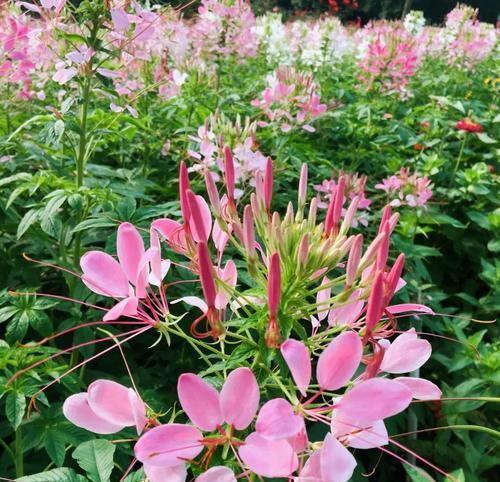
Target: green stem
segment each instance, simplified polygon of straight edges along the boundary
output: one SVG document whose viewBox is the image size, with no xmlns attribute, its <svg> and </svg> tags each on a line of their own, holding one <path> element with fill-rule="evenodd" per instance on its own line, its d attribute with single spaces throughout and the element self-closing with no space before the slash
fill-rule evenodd
<svg viewBox="0 0 500 482">
<path fill-rule="evenodd" d="M 15 436 L 15 464 L 16 478 L 21 478 L 24 474 L 24 469 L 23 462 L 24 464 L 23 455 L 23 439 L 22 428 L 23 427 L 19 426 L 16 431 Z"/>
<path fill-rule="evenodd" d="M 462 158 L 466 142 L 467 136 L 465 133 L 462 141 L 460 150 L 454 168 L 450 181 L 449 187 L 452 187 L 453 184 L 455 179 L 456 173 L 457 171 Z"/>
</svg>

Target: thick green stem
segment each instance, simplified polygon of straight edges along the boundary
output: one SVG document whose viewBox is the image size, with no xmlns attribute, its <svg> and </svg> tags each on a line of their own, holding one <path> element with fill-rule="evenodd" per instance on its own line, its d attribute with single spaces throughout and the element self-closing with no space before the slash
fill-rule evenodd
<svg viewBox="0 0 500 482">
<path fill-rule="evenodd" d="M 15 436 L 15 464 L 16 478 L 21 478 L 24 474 L 24 470 L 23 447 L 23 439 L 22 428 L 23 427 L 19 426 L 16 431 Z"/>
</svg>

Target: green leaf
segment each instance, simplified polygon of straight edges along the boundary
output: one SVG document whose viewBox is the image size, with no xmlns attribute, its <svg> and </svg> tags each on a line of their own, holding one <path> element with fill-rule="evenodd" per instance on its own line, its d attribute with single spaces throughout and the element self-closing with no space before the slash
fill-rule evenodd
<svg viewBox="0 0 500 482">
<path fill-rule="evenodd" d="M 429 480 L 433 480 L 431 476 L 426 472 L 423 470 L 419 468 L 414 468 L 411 466 L 405 464 L 404 467 L 409 477 L 412 482 L 429 482 Z"/>
<path fill-rule="evenodd" d="M 88 477 L 94 482 L 109 482 L 113 466 L 113 458 L 115 447 L 111 442 L 102 439 L 98 440 L 94 440 L 82 443 L 73 451 L 73 457 L 81 468 L 86 471 Z"/>
<path fill-rule="evenodd" d="M 452 480 L 456 482 L 466 482 L 465 475 L 463 469 L 460 468 L 460 469 L 455 470 L 449 474 L 452 477 L 448 477 L 447 480 Z"/>
<path fill-rule="evenodd" d="M 497 141 L 486 134 L 487 133 L 482 132 L 478 132 L 477 135 L 478 139 L 487 144 L 493 144 L 497 142 Z"/>
<path fill-rule="evenodd" d="M 76 474 L 73 469 L 67 468 L 58 468 L 48 471 L 19 478 L 16 482 L 86 482 L 87 479 L 84 477 Z"/>
<path fill-rule="evenodd" d="M 45 448 L 49 456 L 55 465 L 59 466 L 59 467 L 63 465 L 65 457 L 65 437 L 64 433 L 58 432 L 54 430 L 49 430 L 44 438 L 44 442 Z"/>
<path fill-rule="evenodd" d="M 27 230 L 32 224 L 36 222 L 39 216 L 39 211 L 37 210 L 29 210 L 23 217 L 20 222 L 18 226 L 17 233 L 17 239 L 20 239 Z"/>
<path fill-rule="evenodd" d="M 7 327 L 6 333 L 6 337 L 9 342 L 20 341 L 25 335 L 28 329 L 29 325 L 29 312 L 24 311 L 14 317 L 9 323 Z"/>
<path fill-rule="evenodd" d="M 0 309 L 0 323 L 7 321 L 10 318 L 16 313 L 19 311 L 19 308 L 15 306 L 6 306 L 1 308 Z"/>
<path fill-rule="evenodd" d="M 136 210 L 136 202 L 134 198 L 130 197 L 127 197 L 120 200 L 117 205 L 116 210 L 121 220 L 127 221 L 131 220 L 133 215 Z"/>
<path fill-rule="evenodd" d="M 7 418 L 16 431 L 22 421 L 25 412 L 26 406 L 26 402 L 24 394 L 16 391 L 11 391 L 13 392 L 8 393 L 6 398 L 5 411 Z"/>
</svg>

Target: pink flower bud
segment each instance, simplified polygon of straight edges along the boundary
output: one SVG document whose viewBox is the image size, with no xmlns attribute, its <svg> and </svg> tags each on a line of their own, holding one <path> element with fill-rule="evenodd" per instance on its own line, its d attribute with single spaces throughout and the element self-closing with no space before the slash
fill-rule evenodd
<svg viewBox="0 0 500 482">
<path fill-rule="evenodd" d="M 247 205 L 244 209 L 243 218 L 243 242 L 249 258 L 251 259 L 255 258 L 255 234 L 253 221 L 252 210 L 251 206 Z"/>
<path fill-rule="evenodd" d="M 202 241 L 207 242 L 209 238 L 211 229 L 211 217 L 209 207 L 201 196 L 196 196 L 191 190 L 187 190 L 186 195 L 190 213 L 190 225 L 192 234 L 195 241 L 198 242 Z"/>
<path fill-rule="evenodd" d="M 272 160 L 268 156 L 266 165 L 264 181 L 264 204 L 267 212 L 270 213 L 270 209 L 272 200 L 273 190 L 273 167 Z"/>
<path fill-rule="evenodd" d="M 346 286 L 348 287 L 352 286 L 356 276 L 359 265 L 361 254 L 363 240 L 363 236 L 359 233 L 355 238 L 350 250 L 346 270 Z"/>
<path fill-rule="evenodd" d="M 395 292 L 402 273 L 405 262 L 405 256 L 402 252 L 397 258 L 395 262 L 387 276 L 387 283 L 386 304 L 388 304 Z"/>
<path fill-rule="evenodd" d="M 333 210 L 332 224 L 333 232 L 335 236 L 338 234 L 338 226 L 339 222 L 344 201 L 344 197 L 345 177 L 341 176 L 339 179 L 337 187 L 335 194 L 335 200 Z"/>
<path fill-rule="evenodd" d="M 300 242 L 298 250 L 298 259 L 299 265 L 303 267 L 306 265 L 308 258 L 310 246 L 309 245 L 309 236 L 306 232 L 306 234 L 304 234 Z"/>
<path fill-rule="evenodd" d="M 276 252 L 271 255 L 269 262 L 268 275 L 268 305 L 270 313 L 271 318 L 276 318 L 277 313 L 280 301 L 281 293 L 281 277 L 280 258 L 279 253 Z"/>
<path fill-rule="evenodd" d="M 298 195 L 298 202 L 299 208 L 305 205 L 307 198 L 307 194 L 308 172 L 308 167 L 305 162 L 302 166 L 300 175 Z"/>
<path fill-rule="evenodd" d="M 200 280 L 205 299 L 209 308 L 215 306 L 216 290 L 213 272 L 213 268 L 209 251 L 206 243 L 201 241 L 198 245 L 198 256 Z"/>
<path fill-rule="evenodd" d="M 384 308 L 383 299 L 383 273 L 377 271 L 367 303 L 366 324 L 366 337 L 370 336 L 373 329 L 380 319 Z"/>
<path fill-rule="evenodd" d="M 386 205 L 384 208 L 381 219 L 379 227 L 378 233 L 380 233 L 384 230 L 385 226 L 385 223 L 390 219 L 391 215 L 392 209 L 390 205 Z"/>
<path fill-rule="evenodd" d="M 396 212 L 390 218 L 388 222 L 389 222 L 389 228 L 391 234 L 393 231 L 400 217 L 400 214 Z"/>
<path fill-rule="evenodd" d="M 389 221 L 387 221 L 385 227 L 381 233 L 383 234 L 383 238 L 378 250 L 376 264 L 376 269 L 382 271 L 386 270 L 385 269 L 388 257 L 390 240 Z"/>
<path fill-rule="evenodd" d="M 214 213 L 216 217 L 220 217 L 222 210 L 219 196 L 218 191 L 216 186 L 211 172 L 207 168 L 204 173 L 206 188 L 209 199 Z"/>
<path fill-rule="evenodd" d="M 234 163 L 233 158 L 230 147 L 226 145 L 224 148 L 224 163 L 225 173 L 226 189 L 228 197 L 229 204 L 234 207 L 234 198 L 235 182 Z"/>
<path fill-rule="evenodd" d="M 360 262 L 360 266 L 364 268 L 371 262 L 376 255 L 380 245 L 384 238 L 384 233 L 379 233 L 368 247 Z"/>
<path fill-rule="evenodd" d="M 340 230 L 342 232 L 346 231 L 351 227 L 353 220 L 358 208 L 359 202 L 360 201 L 358 196 L 357 196 L 352 199 L 352 200 L 346 213 Z"/>
<path fill-rule="evenodd" d="M 313 198 L 309 206 L 308 221 L 309 225 L 311 226 L 315 226 L 316 222 L 317 214 L 317 202 L 318 202 L 317 198 Z"/>
<path fill-rule="evenodd" d="M 183 220 L 187 227 L 189 222 L 190 217 L 190 213 L 189 206 L 187 198 L 187 191 L 190 190 L 190 185 L 188 173 L 186 165 L 184 161 L 181 161 L 180 167 L 179 178 L 179 188 L 180 202 Z"/>
</svg>

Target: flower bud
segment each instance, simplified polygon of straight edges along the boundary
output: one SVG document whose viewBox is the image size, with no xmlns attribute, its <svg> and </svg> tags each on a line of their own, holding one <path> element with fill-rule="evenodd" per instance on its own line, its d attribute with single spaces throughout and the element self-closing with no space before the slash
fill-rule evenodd
<svg viewBox="0 0 500 482">
<path fill-rule="evenodd" d="M 213 211 L 216 217 L 221 217 L 222 210 L 219 195 L 211 172 L 207 168 L 204 173 L 206 189 Z"/>
<path fill-rule="evenodd" d="M 273 168 L 272 159 L 268 156 L 267 160 L 264 179 L 264 204 L 267 212 L 270 213 L 273 191 Z"/>
<path fill-rule="evenodd" d="M 349 253 L 346 270 L 346 287 L 351 287 L 355 280 L 361 257 L 361 253 L 363 240 L 363 236 L 359 233 L 354 239 L 353 244 Z"/>
</svg>

